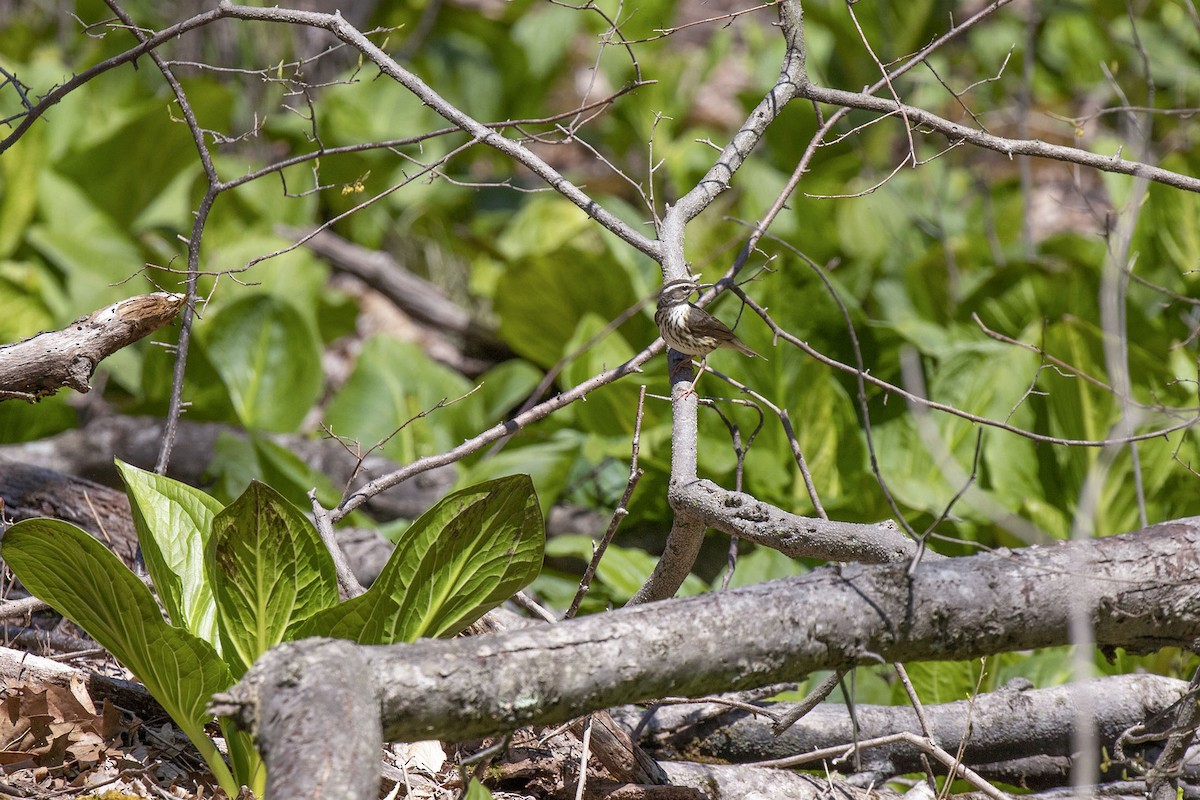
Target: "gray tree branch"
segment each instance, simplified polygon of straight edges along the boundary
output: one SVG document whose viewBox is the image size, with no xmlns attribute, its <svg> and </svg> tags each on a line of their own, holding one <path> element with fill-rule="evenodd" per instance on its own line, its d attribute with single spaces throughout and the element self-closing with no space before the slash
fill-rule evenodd
<svg viewBox="0 0 1200 800">
<path fill-rule="evenodd" d="M 665 212 L 659 232 L 664 283 L 690 277 L 685 255 L 685 227 L 728 188 L 733 177 L 787 103 L 797 95 L 798 88 L 809 83 L 805 68 L 806 53 L 803 26 L 803 10 L 800 0 L 784 0 L 778 6 L 785 47 L 778 80 L 761 100 L 703 178 Z M 676 493 L 696 481 L 697 399 L 691 387 L 694 375 L 690 367 L 680 368 L 686 360 L 674 354 L 671 359 L 673 427 L 672 433 L 671 504 L 676 515 L 664 551 L 647 581 L 630 601 L 634 604 L 664 599 L 674 595 L 688 575 L 700 550 L 705 527 Z"/>
<path fill-rule="evenodd" d="M 217 700 L 215 710 L 254 731 L 264 723 L 257 708 L 263 687 L 288 694 L 298 659 L 367 659 L 357 690 L 380 703 L 383 733 L 390 739 L 467 738 L 500 733 L 527 725 L 560 723 L 590 711 L 667 696 L 696 696 L 773 684 L 821 669 L 838 669 L 858 663 L 973 658 L 994 653 L 1068 644 L 1068 609 L 1062 598 L 1073 594 L 1089 613 L 1098 646 L 1144 651 L 1188 643 L 1200 636 L 1200 561 L 1193 543 L 1200 534 L 1200 518 L 1187 518 L 1118 536 L 960 558 L 923 561 L 910 576 L 907 564 L 826 567 L 799 578 L 774 581 L 727 592 L 633 607 L 555 625 L 455 640 L 366 648 L 335 640 L 305 640 L 276 647 L 257 662 L 243 682 Z M 269 754 L 269 769 L 290 769 L 286 751 Z"/>
<path fill-rule="evenodd" d="M 0 401 L 18 398 L 32 400 L 55 394 L 63 386 L 85 394 L 90 390 L 89 380 L 100 361 L 120 349 L 148 335 L 169 323 L 181 308 L 183 295 L 158 292 L 125 299 L 80 318 L 61 330 L 41 333 L 29 339 L 0 347 Z"/>
<path fill-rule="evenodd" d="M 935 744 L 956 753 L 961 742 L 963 762 L 974 769 L 991 763 L 1037 756 L 1071 756 L 1074 710 L 1083 698 L 1092 703 L 1100 742 L 1110 752 L 1121 733 L 1173 706 L 1188 690 L 1188 682 L 1154 675 L 1134 674 L 1100 678 L 1043 689 L 1030 689 L 1028 682 L 1015 681 L 997 691 L 954 702 L 923 706 Z M 775 736 L 771 715 L 786 714 L 792 703 L 766 703 L 760 715 L 715 704 L 669 706 L 658 709 L 645 731 L 643 741 L 660 757 L 742 762 L 787 759 L 827 748 L 852 749 L 855 741 L 870 740 L 903 731 L 923 735 L 913 707 L 856 705 L 854 724 L 844 706 L 822 703 L 781 735 Z M 922 771 L 919 751 L 904 742 L 862 750 L 857 767 L 854 759 L 827 758 L 807 763 L 813 767 L 825 760 L 829 768 L 842 772 L 863 771 L 882 777 Z M 622 715 L 625 722 L 635 722 L 631 714 Z"/>
<path fill-rule="evenodd" d="M 830 561 L 854 561 L 866 563 L 885 563 L 913 557 L 917 552 L 917 544 L 903 533 L 893 521 L 865 524 L 798 516 L 757 500 L 750 495 L 726 490 L 707 480 L 699 480 L 687 486 L 676 487 L 669 493 L 669 501 L 677 513 L 690 513 L 707 526 L 776 550 L 793 558 L 812 557 Z M 937 554 L 927 553 L 925 557 L 939 558 Z"/>
<path fill-rule="evenodd" d="M 1020 155 L 1051 159 L 1076 164 L 1107 172 L 1138 177 L 1186 191 L 1200 192 L 1200 178 L 1185 175 L 1141 162 L 1122 158 L 1119 153 L 1109 157 L 1075 147 L 1051 144 L 1038 140 L 1005 138 L 953 122 L 923 109 L 905 104 L 897 104 L 893 99 L 819 86 L 809 83 L 799 88 L 799 95 L 807 99 L 838 106 L 873 111 L 888 115 L 903 113 L 914 129 L 925 127 L 944 134 L 952 144 L 967 143 L 1010 156 Z"/>
</svg>

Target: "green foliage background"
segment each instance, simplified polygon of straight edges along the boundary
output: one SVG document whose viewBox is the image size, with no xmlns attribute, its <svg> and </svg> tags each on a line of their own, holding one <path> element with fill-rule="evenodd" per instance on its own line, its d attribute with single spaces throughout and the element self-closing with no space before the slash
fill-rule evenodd
<svg viewBox="0 0 1200 800">
<path fill-rule="evenodd" d="M 1097 440 L 1110 436 L 1123 410 L 1110 391 L 1044 363 L 1037 354 L 989 339 L 972 317 L 1108 383 L 1099 300 L 1110 208 L 1139 215 L 1132 245 L 1137 275 L 1179 296 L 1131 283 L 1125 308 L 1133 402 L 1179 412 L 1143 414 L 1139 432 L 1194 415 L 1197 388 L 1195 291 L 1200 277 L 1200 198 L 1155 184 L 1135 210 L 1123 209 L 1133 181 L 1047 162 L 1033 165 L 1034 187 L 1081 185 L 1093 204 L 1074 196 L 1072 220 L 1027 237 L 1019 164 L 999 154 L 946 146 L 941 138 L 916 136 L 920 169 L 905 169 L 870 194 L 907 152 L 901 123 L 889 119 L 822 147 L 751 264 L 775 270 L 746 287 L 787 329 L 833 359 L 855 363 L 839 305 L 798 252 L 823 265 L 855 327 L 870 374 L 901 386 L 904 359 L 915 362 L 930 398 L 1046 436 Z M 367 341 L 348 381 L 332 387 L 317 368 L 322 349 L 354 329 L 358 305 L 329 283 L 330 268 L 302 248 L 256 264 L 237 280 L 204 278 L 205 307 L 189 364 L 188 419 L 225 421 L 257 431 L 313 431 L 313 406 L 336 433 L 373 444 L 420 411 L 484 385 L 470 396 L 406 427 L 383 450 L 400 462 L 439 452 L 506 418 L 549 368 L 659 286 L 659 269 L 551 192 L 521 193 L 499 183 L 542 188 L 496 153 L 477 147 L 442 170 L 461 182 L 417 180 L 333 225 L 336 232 L 364 246 L 388 250 L 494 324 L 517 356 L 473 381 L 433 361 L 417 345 L 381 335 Z M 154 285 L 176 290 L 178 274 L 138 271 L 144 261 L 180 270 L 203 180 L 193 144 L 160 74 L 146 58 L 92 80 L 56 106 L 0 159 L 0 341 L 27 336 Z M 958 120 L 966 114 L 938 81 L 966 91 L 961 100 L 994 132 L 1016 136 L 1025 60 L 1029 59 L 1030 136 L 1131 157 L 1136 134 L 1123 114 L 1086 116 L 1098 106 L 1200 106 L 1200 34 L 1180 2 L 1142 4 L 1134 27 L 1124 2 L 1054 3 L 1034 25 L 1007 8 L 943 48 L 896 84 L 906 101 Z M 739 123 L 720 103 L 749 108 L 776 79 L 782 44 L 768 11 L 633 46 L 642 78 L 657 81 L 623 97 L 584 129 L 581 137 L 634 180 L 644 183 L 653 136 L 655 198 L 669 202 L 696 182 Z M 1088 476 L 1100 475 L 1095 536 L 1139 528 L 1136 471 L 1150 523 L 1198 513 L 1196 433 L 1177 431 L 1118 451 L 1048 445 L 986 427 L 975 488 L 937 528 L 944 553 L 1020 543 L 1008 514 L 1056 538 L 1070 535 Z M 375 38 L 445 96 L 481 121 L 542 117 L 572 108 L 606 25 L 599 15 L 528 0 L 476 9 L 448 4 L 426 25 L 419 0 L 381 4 L 370 25 L 404 26 Z M 871 471 L 855 380 L 780 344 L 749 314 L 737 332 L 768 361 L 717 353 L 711 362 L 789 410 L 827 512 L 840 519 L 876 520 L 893 515 Z M 666 366 L 659 359 L 643 375 L 605 388 L 462 465 L 461 485 L 518 471 L 532 475 L 544 507 L 566 500 L 610 511 L 624 486 L 639 383 L 665 394 Z M 202 270 L 233 270 L 291 243 L 279 227 L 319 224 L 403 180 L 418 168 L 388 149 L 321 158 L 319 190 L 310 163 L 267 177 L 221 195 L 203 237 Z M 925 431 L 901 398 L 867 390 L 878 469 L 907 519 L 919 532 L 939 518 L 963 484 L 941 465 L 943 447 L 964 475 L 972 472 L 978 427 L 955 416 L 930 415 Z M 281 156 L 314 150 L 306 106 L 283 112 L 284 86 L 262 77 L 180 68 L 179 73 L 205 128 L 237 137 L 261 123 L 260 135 L 214 146 L 222 178 L 231 179 Z M 720 275 L 787 180 L 817 124 L 810 104 L 788 108 L 728 191 L 689 229 L 688 258 L 709 279 Z M 400 87 L 345 57 L 342 83 L 319 90 L 314 105 L 321 142 L 328 147 L 414 136 L 446 124 Z M 0 27 L 0 65 L 38 92 L 131 45 L 128 35 L 83 36 L 74 20 L 26 4 Z M 637 548 L 668 526 L 669 407 L 650 400 L 643 427 L 640 483 L 611 564 L 589 602 L 592 610 L 626 599 L 653 561 Z M 820 83 L 855 90 L 879 78 L 841 1 L 805 2 L 810 75 Z M 856 4 L 864 32 L 885 64 L 916 51 L 945 30 L 959 3 Z M 122 414 L 163 414 L 169 393 L 171 353 L 145 342 L 107 360 L 104 399 Z M 293 39 L 265 26 L 225 23 L 195 35 L 189 53 L 212 63 L 284 74 Z M 798 514 L 813 512 L 781 428 L 769 419 L 745 459 L 744 490 Z M 223 448 L 211 468 L 219 496 L 228 501 L 259 476 L 294 498 L 320 479 L 258 441 Z M 648 215 L 629 185 L 574 145 L 546 154 L 608 209 L 640 225 Z M 656 336 L 649 305 L 565 367 L 557 385 L 567 387 L 636 353 Z M 0 403 L 0 442 L 36 439 L 78 424 L 67 397 L 32 406 Z M 1195 121 L 1155 114 L 1148 158 L 1184 174 L 1200 174 Z M 737 464 L 724 424 L 701 411 L 700 474 L 732 487 Z M 551 567 L 536 586 L 564 605 L 587 543 L 566 539 L 550 545 Z M 622 27 L 628 39 L 648 38 L 679 19 L 683 2 L 649 0 Z M 599 62 L 595 95 L 621 87 L 638 75 L 622 49 L 609 47 Z M 807 567 L 758 550 L 740 566 L 737 582 L 789 574 Z M 991 674 L 1019 667 L 1054 681 L 1065 669 L 1060 653 L 1010 657 Z M 126 5 L 139 20 L 158 27 L 176 20 L 170 7 L 144 0 Z M 428 163 L 464 141 L 450 134 L 403 151 Z M 79 0 L 76 13 L 88 23 L 110 16 L 100 2 Z M 717 578 L 719 555 L 696 576 L 695 592 Z M 754 411 L 727 409 L 746 434 L 757 423 Z M 0 118 L 18 111 L 14 92 L 0 91 Z M 857 686 L 872 699 L 892 692 L 864 678 Z M 855 112 L 839 130 L 846 133 L 874 118 Z M 702 394 L 733 394 L 706 376 Z M 716 313 L 735 320 L 736 300 L 725 299 Z M 1148 666 L 1179 669 L 1170 652 Z M 1150 81 L 1135 41 L 1144 44 Z"/>
</svg>

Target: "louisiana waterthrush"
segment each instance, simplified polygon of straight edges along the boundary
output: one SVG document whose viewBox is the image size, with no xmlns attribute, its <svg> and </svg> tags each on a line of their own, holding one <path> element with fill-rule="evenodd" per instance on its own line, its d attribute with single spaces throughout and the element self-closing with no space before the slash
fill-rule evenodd
<svg viewBox="0 0 1200 800">
<path fill-rule="evenodd" d="M 672 280 L 665 285 L 660 294 L 654 319 L 666 344 L 673 349 L 686 355 L 704 357 L 719 348 L 730 348 L 752 357 L 762 357 L 739 340 L 732 330 L 711 314 L 689 302 L 690 296 L 698 290 L 697 284 L 688 280 Z"/>
</svg>

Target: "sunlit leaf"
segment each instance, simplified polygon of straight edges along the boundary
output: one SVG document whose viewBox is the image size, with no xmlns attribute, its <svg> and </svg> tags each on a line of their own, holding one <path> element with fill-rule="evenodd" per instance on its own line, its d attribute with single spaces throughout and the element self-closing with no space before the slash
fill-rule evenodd
<svg viewBox="0 0 1200 800">
<path fill-rule="evenodd" d="M 319 615 L 302 628 L 302 635 L 323 635 L 355 639 L 361 643 L 409 642 L 418 638 L 453 635 L 534 579 L 541 567 L 545 530 L 532 483 L 527 475 L 513 475 L 449 494 L 408 528 L 379 577 L 366 593 Z"/>
<path fill-rule="evenodd" d="M 220 649 L 216 626 L 216 611 L 210 584 L 205 573 L 204 558 L 213 520 L 224 507 L 206 493 L 170 478 L 142 470 L 117 460 L 117 467 L 126 486 L 143 556 L 157 592 L 172 621 Z"/>
<path fill-rule="evenodd" d="M 233 676 L 212 645 L 181 628 L 167 624 L 148 588 L 99 542 L 75 526 L 57 520 L 38 519 L 19 522 L 7 530 L 0 545 L 0 555 L 28 589 L 85 630 L 138 678 L 200 750 L 227 787 L 231 782 L 224 764 L 202 728 L 209 718 L 205 709 L 212 695 L 233 685 Z"/>
<path fill-rule="evenodd" d="M 313 526 L 298 510 L 266 485 L 254 481 L 244 494 L 215 517 L 208 551 L 210 576 L 220 618 L 220 627 L 225 657 L 238 677 L 266 650 L 284 640 L 287 631 L 293 629 L 318 612 L 333 606 L 339 600 L 333 561 Z"/>
<path fill-rule="evenodd" d="M 319 347 L 311 328 L 289 304 L 270 296 L 256 296 L 240 300 L 224 308 L 209 321 L 203 341 L 207 356 L 222 379 L 239 421 L 247 427 L 288 433 L 296 428 L 320 393 L 323 383 Z"/>
</svg>

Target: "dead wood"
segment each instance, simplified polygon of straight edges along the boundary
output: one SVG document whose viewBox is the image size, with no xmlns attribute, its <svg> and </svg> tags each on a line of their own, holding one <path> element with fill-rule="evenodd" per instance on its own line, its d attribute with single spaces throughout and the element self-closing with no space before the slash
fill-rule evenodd
<svg viewBox="0 0 1200 800">
<path fill-rule="evenodd" d="M 664 764 L 673 784 L 692 787 L 702 790 L 708 800 L 842 800 L 896 800 L 901 797 L 900 793 L 885 787 L 861 788 L 827 778 L 784 770 L 738 765 L 721 765 L 686 762 L 669 762 Z"/>
<path fill-rule="evenodd" d="M 0 401 L 19 398 L 33 401 L 54 394 L 63 386 L 85 394 L 90 390 L 89 380 L 100 361 L 120 349 L 127 346 L 169 323 L 183 305 L 184 295 L 158 292 L 125 299 L 80 318 L 61 330 L 41 333 L 29 339 L 0 347 Z"/>
<path fill-rule="evenodd" d="M 950 752 L 961 753 L 963 763 L 982 773 L 981 765 L 1039 756 L 1067 757 L 1072 753 L 1076 708 L 1082 701 L 1091 705 L 1100 745 L 1112 754 L 1116 740 L 1126 730 L 1169 709 L 1186 694 L 1189 682 L 1147 674 L 1132 674 L 1101 678 L 1044 689 L 1032 689 L 1027 681 L 1014 681 L 995 692 L 981 694 L 969 700 L 923 706 L 934 742 Z M 780 736 L 773 734 L 773 717 L 787 713 L 793 703 L 761 703 L 762 715 L 713 703 L 660 707 L 645 727 L 642 742 L 660 758 L 740 763 L 781 759 L 833 747 L 853 748 L 853 742 L 875 739 L 903 731 L 923 734 L 912 706 L 855 705 L 856 732 L 845 706 L 829 703 L 818 706 Z M 814 761 L 808 768 L 824 767 L 842 772 L 868 772 L 885 777 L 922 771 L 921 753 L 904 742 L 863 749 L 855 758 Z M 1019 784 L 1018 777 L 1010 766 L 1005 771 L 1007 782 Z M 632 711 L 619 716 L 625 724 L 638 724 Z"/>
<path fill-rule="evenodd" d="M 13 521 L 42 517 L 64 520 L 75 524 L 103 543 L 128 566 L 134 565 L 137 546 L 137 537 L 127 497 L 124 493 L 90 481 L 31 465 L 10 463 L 0 458 L 0 499 L 6 519 Z"/>
<path fill-rule="evenodd" d="M 253 730 L 257 745 L 269 770 L 266 797 L 319 797 L 323 800 L 364 800 L 377 797 L 383 739 L 380 723 L 378 684 L 373 684 L 371 667 L 366 658 L 366 649 L 343 640 L 315 639 L 305 641 L 305 647 L 290 650 L 284 670 L 268 675 L 261 673 L 238 684 L 248 691 L 247 700 L 239 708 L 250 716 L 244 718 L 247 729 Z M 219 694 L 213 700 L 215 714 L 228 713 Z"/>
<path fill-rule="evenodd" d="M 90 696 L 96 700 L 108 699 L 117 707 L 130 711 L 144 719 L 165 719 L 167 715 L 142 684 L 105 675 L 93 671 L 79 669 L 23 651 L 0 647 L 0 680 L 6 683 L 20 681 L 37 684 L 69 687 L 72 681 L 81 682 L 85 685 Z"/>
<path fill-rule="evenodd" d="M 707 526 L 774 549 L 793 558 L 810 557 L 831 561 L 854 561 L 868 563 L 883 563 L 914 557 L 918 545 L 891 521 L 869 524 L 805 517 L 789 513 L 746 494 L 727 490 L 709 480 L 696 480 L 685 486 L 671 488 L 670 501 L 674 509 L 684 508 Z M 937 559 L 939 555 L 930 553 L 926 557 Z"/>
<path fill-rule="evenodd" d="M 290 679 L 315 659 L 337 664 L 364 657 L 366 665 L 354 690 L 382 707 L 383 731 L 390 740 L 465 739 L 501 733 L 526 725 L 562 722 L 593 710 L 670 695 L 694 696 L 765 685 L 815 671 L 883 661 L 964 659 L 1002 652 L 1068 644 L 1071 607 L 1074 602 L 1092 622 L 1096 645 L 1143 651 L 1193 642 L 1200 634 L 1200 560 L 1194 543 L 1200 534 L 1200 519 L 1188 518 L 1117 536 L 923 563 L 909 576 L 907 564 L 829 566 L 799 578 L 774 581 L 731 591 L 622 609 L 608 614 L 494 635 L 370 648 L 328 639 L 288 643 L 265 654 L 235 689 L 219 697 L 216 708 L 254 732 L 266 721 L 257 710 L 266 691 L 280 692 L 299 708 L 311 702 Z M 270 768 L 294 769 L 286 751 L 267 755 Z"/>
</svg>

